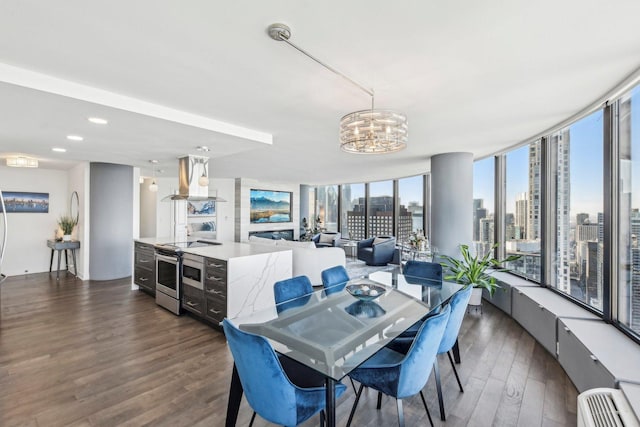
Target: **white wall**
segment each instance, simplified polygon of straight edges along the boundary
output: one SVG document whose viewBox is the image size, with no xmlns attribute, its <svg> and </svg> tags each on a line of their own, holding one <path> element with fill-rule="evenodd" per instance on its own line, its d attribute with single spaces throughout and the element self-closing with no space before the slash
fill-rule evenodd
<svg viewBox="0 0 640 427">
<path fill-rule="evenodd" d="M 70 196 L 75 190 L 78 194 L 79 206 L 79 221 L 73 233 L 73 239 L 81 241 L 81 248 L 76 251 L 76 261 L 78 264 L 78 277 L 84 280 L 89 280 L 89 264 L 84 261 L 89 259 L 89 252 L 90 248 L 89 241 L 89 225 L 90 221 L 89 198 L 90 185 L 89 163 L 85 162 L 75 167 L 68 171 L 68 198 L 70 203 Z"/>
<path fill-rule="evenodd" d="M 227 201 L 221 202 L 216 203 L 217 217 L 217 240 L 222 241 L 234 241 L 235 205 L 234 179 L 210 179 L 209 184 L 210 194 L 213 194 Z"/>
<path fill-rule="evenodd" d="M 294 235 L 294 239 L 298 239 L 300 232 L 300 185 L 277 184 L 243 178 L 237 178 L 235 181 L 235 240 L 243 242 L 248 240 L 249 232 L 254 231 L 286 230 L 293 229 Z M 250 224 L 250 189 L 272 190 L 292 192 L 292 221 L 285 223 Z"/>
<path fill-rule="evenodd" d="M 65 171 L 36 168 L 15 168 L 0 166 L 0 190 L 5 191 L 17 191 L 49 193 L 49 213 L 8 213 L 8 238 L 4 261 L 2 267 L 2 272 L 9 276 L 48 271 L 51 251 L 46 245 L 46 240 L 54 238 L 57 227 L 57 221 L 60 216 L 69 212 L 70 193 L 69 188 L 69 173 Z M 56 268 L 57 255 L 53 262 Z M 61 267 L 65 266 L 63 258 Z"/>
<path fill-rule="evenodd" d="M 222 241 L 234 241 L 234 179 L 222 179 L 210 178 L 209 183 L 209 194 L 227 200 L 227 202 L 222 202 L 216 203 L 217 219 L 217 240 Z M 162 201 L 162 199 L 170 195 L 177 193 L 178 187 L 178 177 L 171 177 L 167 178 L 155 178 L 159 188 L 156 194 L 155 207 L 156 233 L 154 237 L 171 237 L 173 224 L 172 209 L 174 202 L 168 201 Z M 147 178 L 144 185 L 147 189 L 150 182 Z M 153 203 L 150 198 L 148 202 L 149 205 Z M 141 217 L 141 227 L 143 221 Z M 147 212 L 145 216 L 150 215 Z"/>
<path fill-rule="evenodd" d="M 144 238 L 147 237 L 157 237 L 157 225 L 158 221 L 157 208 L 158 192 L 153 192 L 149 191 L 149 186 L 152 182 L 152 178 L 146 178 L 143 183 L 139 183 L 140 204 L 140 219 L 139 223 L 140 237 Z"/>
</svg>

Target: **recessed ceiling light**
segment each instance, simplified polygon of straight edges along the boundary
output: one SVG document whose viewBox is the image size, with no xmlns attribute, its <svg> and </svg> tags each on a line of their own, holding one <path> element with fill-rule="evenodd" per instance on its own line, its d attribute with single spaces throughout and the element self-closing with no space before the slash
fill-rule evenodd
<svg viewBox="0 0 640 427">
<path fill-rule="evenodd" d="M 68 151 L 64 148 L 60 148 L 56 147 L 51 149 L 53 150 L 51 151 L 58 152 L 63 152 L 61 153 Z"/>
<path fill-rule="evenodd" d="M 88 119 L 91 123 L 105 125 L 103 124 L 108 124 L 108 121 L 105 119 L 97 117 L 89 117 Z"/>
<path fill-rule="evenodd" d="M 67 139 L 74 141 L 83 141 L 84 138 L 82 136 L 74 135 L 69 135 L 68 134 Z"/>
</svg>

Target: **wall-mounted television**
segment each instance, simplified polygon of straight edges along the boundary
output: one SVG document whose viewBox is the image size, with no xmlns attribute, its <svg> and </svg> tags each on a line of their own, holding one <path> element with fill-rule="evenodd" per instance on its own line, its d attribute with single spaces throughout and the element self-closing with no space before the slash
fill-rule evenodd
<svg viewBox="0 0 640 427">
<path fill-rule="evenodd" d="M 283 223 L 292 221 L 292 212 L 291 208 L 292 192 L 250 189 L 250 223 Z"/>
</svg>

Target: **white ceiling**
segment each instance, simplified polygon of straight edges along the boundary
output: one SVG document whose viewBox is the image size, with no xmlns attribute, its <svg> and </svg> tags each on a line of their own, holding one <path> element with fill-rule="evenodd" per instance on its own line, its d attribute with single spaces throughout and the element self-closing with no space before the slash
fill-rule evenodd
<svg viewBox="0 0 640 427">
<path fill-rule="evenodd" d="M 564 120 L 604 94 L 640 66 L 640 4 L 637 0 L 471 1 L 286 1 L 136 0 L 43 2 L 38 0 L 3 0 L 0 4 L 0 157 L 19 153 L 39 158 L 43 167 L 68 168 L 79 161 L 113 162 L 141 167 L 149 174 L 148 159 L 157 159 L 167 175 L 176 175 L 178 157 L 196 153 L 196 145 L 211 146 L 212 176 L 314 184 L 363 181 L 413 175 L 429 170 L 429 157 L 441 152 L 472 151 L 478 158 L 520 142 Z M 269 39 L 265 29 L 274 21 L 291 26 L 291 41 L 365 86 L 376 89 L 376 107 L 400 110 L 409 117 L 409 148 L 396 154 L 372 156 L 345 154 L 338 149 L 338 121 L 344 114 L 370 106 L 369 96 L 285 44 Z M 90 115 L 109 119 L 108 126 L 97 126 L 85 121 Z M 84 142 L 66 141 L 68 133 L 85 136 Z M 69 149 L 64 155 L 50 151 L 55 145 Z"/>
</svg>

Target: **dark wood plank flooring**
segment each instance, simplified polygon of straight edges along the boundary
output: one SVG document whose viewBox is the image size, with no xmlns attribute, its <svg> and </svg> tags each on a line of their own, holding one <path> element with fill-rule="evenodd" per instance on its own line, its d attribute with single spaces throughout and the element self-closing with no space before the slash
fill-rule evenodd
<svg viewBox="0 0 640 427">
<path fill-rule="evenodd" d="M 222 334 L 186 315 L 178 317 L 158 307 L 150 296 L 131 289 L 130 279 L 103 282 L 81 281 L 63 272 L 58 282 L 54 274 L 44 273 L 9 278 L 0 287 L 0 426 L 223 426 L 232 361 Z M 445 404 L 448 416 L 446 423 L 440 423 L 433 377 L 424 391 L 436 425 L 459 426 L 572 426 L 576 424 L 576 390 L 555 359 L 515 322 L 499 310 L 485 304 L 484 315 L 473 311 L 466 316 L 460 335 L 462 363 L 458 368 L 466 391 L 460 394 L 447 359 L 441 358 Z M 353 426 L 397 426 L 395 403 L 385 396 L 381 412 L 375 409 L 375 393 L 364 391 Z M 404 405 L 407 426 L 423 426 L 429 424 L 419 398 L 410 398 Z M 338 425 L 345 425 L 354 397 L 350 388 L 338 402 L 337 417 Z M 252 411 L 243 400 L 238 425 L 248 425 Z M 271 425 L 258 417 L 254 426 Z M 315 417 L 304 426 L 316 426 L 319 419 Z"/>
</svg>

